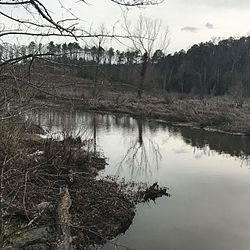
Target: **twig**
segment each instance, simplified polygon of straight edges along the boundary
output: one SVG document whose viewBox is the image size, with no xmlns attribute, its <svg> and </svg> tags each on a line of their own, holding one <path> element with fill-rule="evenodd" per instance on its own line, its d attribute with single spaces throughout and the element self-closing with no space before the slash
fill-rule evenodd
<svg viewBox="0 0 250 250">
<path fill-rule="evenodd" d="M 24 186 L 23 201 L 23 207 L 27 218 L 29 219 L 29 218 L 26 207 L 26 200 L 25 200 L 27 189 L 27 183 L 28 175 L 28 171 L 26 171 L 25 176 Z"/>
</svg>

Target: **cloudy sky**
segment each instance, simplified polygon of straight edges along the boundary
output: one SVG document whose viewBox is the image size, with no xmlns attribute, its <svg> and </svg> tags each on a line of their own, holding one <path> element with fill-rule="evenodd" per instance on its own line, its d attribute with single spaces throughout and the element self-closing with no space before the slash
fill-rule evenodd
<svg viewBox="0 0 250 250">
<path fill-rule="evenodd" d="M 189 48 L 192 44 L 209 40 L 213 37 L 219 37 L 226 38 L 232 36 L 238 36 L 247 35 L 250 31 L 250 0 L 165 0 L 165 2 L 158 6 L 152 6 L 145 9 L 141 9 L 135 8 L 130 11 L 130 18 L 136 20 L 137 16 L 142 12 L 153 18 L 159 18 L 163 20 L 163 23 L 169 26 L 171 43 L 170 42 L 169 50 L 173 52 L 177 50 Z M 120 8 L 112 3 L 108 0 L 89 0 L 92 6 L 87 7 L 85 6 L 79 7 L 83 4 L 72 5 L 72 11 L 88 23 L 96 23 L 105 22 L 110 25 L 113 24 L 119 20 L 122 20 Z"/>
<path fill-rule="evenodd" d="M 134 8 L 129 10 L 129 18 L 135 21 L 141 12 L 152 18 L 157 18 L 162 19 L 164 25 L 169 27 L 171 40 L 169 48 L 169 52 L 174 52 L 181 49 L 187 49 L 195 43 L 204 41 L 208 41 L 213 37 L 227 38 L 231 36 L 241 36 L 250 34 L 250 0 L 167 0 L 162 4 L 157 6 L 153 6 L 145 8 Z M 62 4 L 68 7 L 68 12 L 71 12 L 81 19 L 81 25 L 85 27 L 94 27 L 104 23 L 111 28 L 115 23 L 116 31 L 120 32 L 119 26 L 122 22 L 121 8 L 108 0 L 86 0 L 90 5 L 86 5 L 76 0 L 60 0 Z M 43 0 L 58 18 L 63 18 L 67 17 L 66 10 L 60 7 L 57 1 Z"/>
</svg>

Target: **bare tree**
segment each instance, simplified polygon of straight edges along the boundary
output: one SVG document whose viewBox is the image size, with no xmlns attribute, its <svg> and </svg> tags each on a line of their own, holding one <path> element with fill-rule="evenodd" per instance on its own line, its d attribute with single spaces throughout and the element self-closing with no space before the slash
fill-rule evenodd
<svg viewBox="0 0 250 250">
<path fill-rule="evenodd" d="M 51 11 L 47 9 L 46 4 L 41 0 L 22 0 L 24 1 L 16 0 L 4 0 L 0 2 L 0 6 L 5 7 L 0 11 L 0 15 L 5 18 L 14 23 L 18 24 L 17 29 L 6 30 L 4 26 L 0 33 L 0 37 L 12 35 L 39 36 L 71 36 L 75 38 L 84 37 L 94 36 L 86 30 L 80 29 L 78 27 L 78 18 L 71 13 L 71 17 L 59 20 L 57 20 L 51 15 Z M 162 0 L 109 0 L 112 2 L 126 7 L 139 6 L 155 5 L 164 1 Z M 18 9 L 22 9 L 26 10 L 27 17 L 23 19 L 17 16 L 14 16 L 12 11 L 14 8 Z M 66 9 L 66 6 L 63 6 L 60 1 L 58 1 L 62 8 Z M 86 4 L 86 0 L 79 0 L 85 4 Z"/>
<path fill-rule="evenodd" d="M 142 61 L 142 65 L 140 73 L 140 80 L 138 86 L 138 98 L 141 98 L 144 88 L 145 77 L 146 75 L 148 63 L 154 51 L 160 49 L 164 54 L 169 46 L 169 31 L 168 27 L 164 27 L 162 21 L 158 19 L 151 19 L 151 18 L 141 14 L 138 19 L 135 25 L 132 25 L 132 22 L 128 18 L 127 12 L 124 12 L 124 28 L 129 38 L 131 39 L 134 49 L 140 52 Z"/>
<path fill-rule="evenodd" d="M 104 37 L 120 37 L 114 34 L 108 34 L 103 28 L 98 32 L 93 32 L 87 29 L 81 28 L 78 22 L 79 20 L 75 15 L 68 10 L 69 15 L 63 19 L 57 19 L 54 13 L 47 8 L 44 0 L 1 0 L 0 5 L 1 9 L 0 14 L 4 21 L 0 28 L 0 37 L 1 41 L 10 40 L 13 36 L 22 38 L 23 37 L 31 37 L 35 40 L 39 37 L 67 37 L 77 40 L 87 38 L 93 38 L 97 39 L 99 44 L 98 49 L 104 41 Z M 11 99 L 14 100 L 13 89 L 9 86 L 16 86 L 14 92 L 22 93 L 26 97 L 29 92 L 28 89 L 34 89 L 39 90 L 40 84 L 28 81 L 17 74 L 16 69 L 14 65 L 19 64 L 23 61 L 29 62 L 28 70 L 27 74 L 30 74 L 31 65 L 33 64 L 36 58 L 44 57 L 48 57 L 48 53 L 43 53 L 32 45 L 28 51 L 21 50 L 19 53 L 14 54 L 13 51 L 6 57 L 2 52 L 2 48 L 1 46 L 0 58 L 0 74 L 1 84 L 0 88 L 3 90 L 0 99 L 0 109 L 5 110 L 6 103 L 9 103 Z M 154 5 L 163 2 L 160 0 L 130 0 L 126 1 L 122 0 L 108 0 L 116 4 L 126 7 Z M 57 2 L 63 9 L 67 9 L 67 6 L 62 6 L 61 0 Z M 22 13 L 25 12 L 22 18 L 18 15 L 19 9 Z M 96 74 L 96 81 L 98 78 L 98 67 L 97 65 Z M 81 0 L 81 2 L 87 6 L 87 1 Z M 100 52 L 98 54 L 98 61 L 100 61 Z M 8 91 L 6 91 L 6 86 L 8 86 Z M 28 97 L 32 99 L 32 94 Z M 119 36 L 124 38 L 124 35 Z"/>
<path fill-rule="evenodd" d="M 99 66 L 101 62 L 101 57 L 103 53 L 103 45 L 105 44 L 107 37 L 104 35 L 108 35 L 109 33 L 104 23 L 102 23 L 94 34 L 98 34 L 97 35 L 96 37 L 93 37 L 92 41 L 95 45 L 97 49 L 96 58 L 96 66 L 94 82 L 95 83 L 94 90 L 94 95 L 96 98 L 97 90 L 97 85 L 99 77 Z"/>
</svg>

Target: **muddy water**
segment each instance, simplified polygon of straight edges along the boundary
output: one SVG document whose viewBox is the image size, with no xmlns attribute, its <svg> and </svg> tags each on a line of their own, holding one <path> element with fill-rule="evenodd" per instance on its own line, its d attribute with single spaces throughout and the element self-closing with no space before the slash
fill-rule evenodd
<svg viewBox="0 0 250 250">
<path fill-rule="evenodd" d="M 65 112 L 48 110 L 33 114 L 32 119 L 44 127 L 55 133 L 62 130 L 91 139 L 95 146 L 91 149 L 101 151 L 108 159 L 109 165 L 100 175 L 116 175 L 131 180 L 143 181 L 151 183 L 157 181 L 162 185 L 169 187 L 172 197 L 159 199 L 154 203 L 139 205 L 134 221 L 127 232 L 106 245 L 103 249 L 128 249 L 121 246 L 116 248 L 114 244 L 122 245 L 132 249 L 145 250 L 161 250 L 170 249 L 201 250 L 205 249 L 212 250 L 250 250 L 250 171 L 249 167 L 250 145 L 250 138 L 213 133 L 195 129 L 171 127 L 162 122 L 139 119 L 134 119 L 130 117 L 89 113 L 82 111 L 69 110 Z"/>
</svg>

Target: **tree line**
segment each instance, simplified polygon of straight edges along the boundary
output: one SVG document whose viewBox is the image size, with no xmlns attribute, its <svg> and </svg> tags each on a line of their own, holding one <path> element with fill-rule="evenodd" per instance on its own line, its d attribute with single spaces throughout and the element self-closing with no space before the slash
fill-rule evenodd
<svg viewBox="0 0 250 250">
<path fill-rule="evenodd" d="M 146 69 L 145 78 L 144 89 L 158 89 L 170 92 L 174 91 L 180 93 L 204 95 L 223 95 L 229 93 L 250 94 L 250 37 L 235 38 L 231 37 L 220 41 L 211 41 L 194 45 L 186 51 L 182 50 L 173 54 L 164 54 L 162 50 L 158 49 L 148 59 L 148 64 Z M 65 74 L 70 73 L 88 79 L 96 81 L 125 84 L 132 87 L 138 87 L 139 82 L 145 55 L 136 49 L 119 50 L 112 47 L 104 49 L 101 45 L 83 46 L 76 42 L 59 44 L 51 41 L 47 44 L 44 44 L 32 42 L 28 45 L 14 45 L 6 43 L 0 45 L 0 58 L 1 62 L 14 58 L 31 54 L 48 54 L 44 59 L 39 61 L 40 64 L 50 64 L 53 71 L 53 65 L 59 66 L 64 69 Z M 27 64 L 28 59 L 22 61 Z"/>
</svg>

